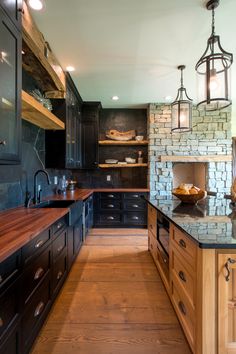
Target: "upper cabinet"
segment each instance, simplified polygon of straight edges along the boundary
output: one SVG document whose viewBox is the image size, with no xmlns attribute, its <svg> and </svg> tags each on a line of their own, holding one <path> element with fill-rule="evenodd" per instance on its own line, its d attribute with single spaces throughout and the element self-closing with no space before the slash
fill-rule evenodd
<svg viewBox="0 0 236 354">
<path fill-rule="evenodd" d="M 1 117 L 0 122 L 0 164 L 14 164 L 20 162 L 20 142 L 21 138 L 20 134 L 21 118 L 21 34 L 15 25 L 7 15 L 7 14 L 0 6 L 0 75 L 1 79 L 0 90 L 0 113 Z M 1 1 L 0 4 L 4 5 L 10 15 L 11 13 L 14 18 L 11 6 L 7 6 L 8 3 L 18 3 L 15 1 Z"/>
<path fill-rule="evenodd" d="M 16 26 L 20 29 L 21 27 L 21 23 L 22 5 L 22 0 L 0 0 L 0 4 L 2 7 L 6 12 Z"/>
<path fill-rule="evenodd" d="M 53 113 L 65 123 L 65 131 L 61 131 L 47 130 L 45 133 L 45 143 L 46 151 L 45 160 L 47 168 L 81 168 L 81 110 L 82 100 L 72 80 L 69 75 L 67 75 L 66 94 L 66 99 L 64 100 L 59 99 L 54 101 L 54 108 Z"/>
<path fill-rule="evenodd" d="M 82 169 L 94 169 L 98 168 L 98 162 L 99 158 L 98 153 L 99 128 L 99 113 L 101 109 L 101 102 L 85 102 L 83 105 L 82 114 L 81 137 L 82 147 L 81 152 L 82 150 Z"/>
</svg>

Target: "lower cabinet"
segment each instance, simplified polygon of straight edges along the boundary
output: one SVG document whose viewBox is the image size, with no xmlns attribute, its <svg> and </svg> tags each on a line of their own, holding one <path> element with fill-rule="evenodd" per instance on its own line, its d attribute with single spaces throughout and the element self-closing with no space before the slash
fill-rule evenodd
<svg viewBox="0 0 236 354">
<path fill-rule="evenodd" d="M 147 207 L 146 202 L 143 197 L 147 194 L 146 193 L 134 192 L 104 192 L 100 193 L 94 193 L 94 227 L 141 227 L 145 228 L 147 225 Z"/>
<path fill-rule="evenodd" d="M 82 215 L 78 215 L 78 219 L 74 226 L 67 227 L 66 218 L 62 218 L 40 234 L 18 251 L 0 264 L 0 354 L 28 354 L 37 335 L 55 299 L 67 276 L 68 272 L 80 249 L 82 242 Z"/>
</svg>

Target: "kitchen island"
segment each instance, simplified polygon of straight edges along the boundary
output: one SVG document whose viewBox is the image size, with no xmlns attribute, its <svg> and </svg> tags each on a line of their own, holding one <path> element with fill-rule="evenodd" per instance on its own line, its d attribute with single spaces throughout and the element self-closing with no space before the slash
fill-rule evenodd
<svg viewBox="0 0 236 354">
<path fill-rule="evenodd" d="M 236 277 L 236 231 L 235 227 L 236 213 L 231 209 L 229 200 L 210 197 L 201 201 L 196 205 L 183 204 L 176 199 L 170 197 L 164 200 L 148 200 L 148 223 L 149 249 L 155 262 L 193 353 L 199 354 L 236 353 L 235 318 L 235 301 L 236 291 L 235 287 Z"/>
</svg>

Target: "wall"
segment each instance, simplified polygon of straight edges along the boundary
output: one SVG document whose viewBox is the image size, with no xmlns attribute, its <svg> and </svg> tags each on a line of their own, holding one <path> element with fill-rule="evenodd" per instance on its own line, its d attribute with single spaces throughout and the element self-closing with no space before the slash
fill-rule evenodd
<svg viewBox="0 0 236 354">
<path fill-rule="evenodd" d="M 173 187 L 172 183 L 173 177 L 172 162 L 160 162 L 160 156 L 165 155 L 183 155 L 187 156 L 216 155 L 232 155 L 231 124 L 231 109 L 228 108 L 222 111 L 212 112 L 199 112 L 194 106 L 193 111 L 193 129 L 191 133 L 171 133 L 171 114 L 170 105 L 162 104 L 150 104 L 149 108 L 148 121 L 149 150 L 148 152 L 150 165 L 149 174 L 149 180 L 151 196 L 161 200 L 170 194 Z M 232 180 L 232 164 L 228 162 L 209 162 L 207 165 L 207 189 L 212 191 L 229 193 Z"/>
</svg>

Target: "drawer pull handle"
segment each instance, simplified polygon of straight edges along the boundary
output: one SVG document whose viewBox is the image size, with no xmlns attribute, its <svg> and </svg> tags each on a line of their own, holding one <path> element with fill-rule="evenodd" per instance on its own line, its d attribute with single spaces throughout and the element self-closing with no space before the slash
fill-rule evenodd
<svg viewBox="0 0 236 354">
<path fill-rule="evenodd" d="M 164 263 L 167 264 L 167 259 L 165 258 L 163 258 Z"/>
<path fill-rule="evenodd" d="M 0 283 L 3 282 L 3 278 L 0 274 Z"/>
<path fill-rule="evenodd" d="M 132 196 L 132 197 L 137 198 L 140 196 L 136 194 L 135 194 L 133 195 Z"/>
<path fill-rule="evenodd" d="M 44 308 L 44 303 L 41 301 L 37 306 L 34 313 L 34 317 L 38 317 L 40 315 Z"/>
<path fill-rule="evenodd" d="M 114 208 L 114 205 L 112 204 L 108 204 L 109 209 L 110 208 Z"/>
<path fill-rule="evenodd" d="M 183 271 L 179 271 L 179 273 L 178 274 L 180 279 L 184 282 L 186 282 L 186 278 L 184 272 Z"/>
<path fill-rule="evenodd" d="M 59 229 L 64 225 L 62 223 L 58 223 L 57 225 L 57 229 Z"/>
<path fill-rule="evenodd" d="M 1 142 L 0 140 L 0 145 L 5 146 L 6 146 L 6 142 L 7 141 L 3 140 Z"/>
<path fill-rule="evenodd" d="M 132 220 L 138 220 L 140 218 L 136 216 L 134 216 L 133 215 Z"/>
<path fill-rule="evenodd" d="M 58 247 L 57 251 L 58 253 L 61 252 L 64 247 L 64 245 L 60 245 L 62 246 Z"/>
<path fill-rule="evenodd" d="M 35 273 L 34 278 L 34 280 L 38 280 L 39 279 L 43 276 L 44 272 L 44 269 L 40 267 L 40 269 L 39 267 Z"/>
<path fill-rule="evenodd" d="M 60 280 L 63 274 L 62 270 L 61 272 L 60 270 L 57 275 L 57 280 Z"/>
<path fill-rule="evenodd" d="M 114 220 L 114 217 L 112 216 L 107 217 L 108 220 Z"/>
<path fill-rule="evenodd" d="M 44 240 L 40 240 L 35 244 L 34 248 L 35 246 L 36 249 L 41 247 L 45 242 Z"/>
<path fill-rule="evenodd" d="M 133 204 L 132 207 L 136 208 L 140 207 L 136 204 Z"/>
<path fill-rule="evenodd" d="M 4 324 L 2 318 L 0 316 L 0 328 L 3 327 Z"/>
<path fill-rule="evenodd" d="M 231 258 L 228 258 L 227 263 L 226 261 L 225 266 L 227 273 L 225 277 L 226 281 L 228 282 L 230 279 L 231 270 L 230 269 L 230 264 L 235 264 L 236 262 L 236 260 Z"/>
<path fill-rule="evenodd" d="M 187 313 L 186 310 L 184 303 L 181 301 L 179 301 L 178 304 L 178 306 L 181 312 L 186 316 Z"/>
<path fill-rule="evenodd" d="M 114 195 L 113 194 L 109 194 L 108 197 L 110 198 L 114 198 Z"/>
<path fill-rule="evenodd" d="M 186 244 L 184 240 L 182 239 L 179 240 L 179 245 L 184 248 L 186 248 Z"/>
</svg>

